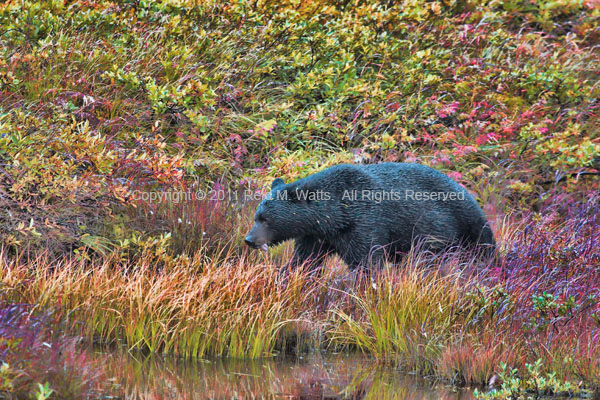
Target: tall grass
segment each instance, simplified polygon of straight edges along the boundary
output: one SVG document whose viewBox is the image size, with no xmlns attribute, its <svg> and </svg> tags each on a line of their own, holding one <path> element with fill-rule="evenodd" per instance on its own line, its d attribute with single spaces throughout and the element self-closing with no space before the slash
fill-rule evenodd
<svg viewBox="0 0 600 400">
<path fill-rule="evenodd" d="M 444 270 L 426 265 L 431 259 L 412 253 L 406 261 L 407 266 L 402 269 L 387 269 L 362 286 L 361 290 L 350 295 L 350 305 L 345 307 L 334 307 L 331 332 L 332 341 L 354 346 L 384 361 L 391 361 L 408 370 L 426 374 L 433 374 L 441 352 L 458 326 L 470 322 L 475 311 L 469 298 L 464 296 L 464 292 L 474 285 L 474 280 L 458 268 L 459 257 L 447 258 Z M 448 265 L 453 260 L 456 264 Z"/>
<path fill-rule="evenodd" d="M 279 284 L 276 269 L 272 266 L 258 264 L 250 265 L 243 259 L 221 265 L 206 264 L 199 270 L 194 259 L 157 272 L 153 266 L 143 260 L 133 266 L 123 268 L 112 260 L 90 262 L 68 259 L 52 266 L 47 258 L 41 257 L 36 259 L 9 261 L 4 258 L 1 265 L 5 300 L 22 301 L 54 309 L 80 334 L 105 343 L 122 342 L 131 348 L 139 348 L 154 352 L 171 353 L 187 357 L 224 356 L 256 358 L 274 353 L 279 336 L 278 331 L 299 316 L 296 310 L 307 308 L 313 290 L 299 290 L 306 278 L 299 274 L 292 274 L 289 283 L 284 287 Z"/>
</svg>

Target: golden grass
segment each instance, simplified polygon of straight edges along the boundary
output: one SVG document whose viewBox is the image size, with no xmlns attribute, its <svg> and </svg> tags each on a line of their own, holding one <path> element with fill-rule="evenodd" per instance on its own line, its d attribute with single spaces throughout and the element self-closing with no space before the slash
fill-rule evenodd
<svg viewBox="0 0 600 400">
<path fill-rule="evenodd" d="M 103 343 L 122 342 L 129 347 L 190 357 L 225 356 L 257 358 L 282 350 L 286 343 L 309 339 L 317 347 L 328 345 L 357 347 L 382 359 L 418 350 L 414 347 L 425 345 L 425 353 L 434 352 L 441 339 L 460 319 L 464 319 L 466 306 L 460 298 L 465 281 L 459 272 L 445 274 L 439 270 L 421 268 L 417 265 L 406 269 L 390 269 L 370 277 L 361 277 L 333 268 L 320 277 L 313 277 L 300 270 L 292 272 L 285 282 L 274 264 L 250 263 L 245 257 L 233 258 L 217 265 L 200 257 L 177 262 L 158 271 L 149 261 L 140 260 L 134 265 L 124 265 L 114 260 L 84 261 L 73 258 L 56 261 L 41 256 L 29 259 L 0 257 L 2 296 L 5 301 L 24 302 L 37 305 L 43 309 L 52 309 L 78 333 Z M 429 342 L 438 343 L 431 348 L 427 348 Z"/>
<path fill-rule="evenodd" d="M 126 267 L 109 259 L 95 262 L 79 261 L 75 259 L 61 260 L 55 263 L 44 257 L 27 260 L 12 260 L 2 257 L 0 264 L 3 299 L 31 303 L 43 308 L 53 308 L 79 333 L 102 342 L 122 342 L 131 348 L 142 348 L 154 352 L 172 353 L 187 357 L 200 357 L 212 355 L 256 358 L 273 353 L 278 339 L 278 332 L 298 315 L 296 311 L 311 299 L 311 290 L 299 290 L 303 280 L 297 273 L 292 275 L 289 285 L 283 287 L 277 283 L 277 272 L 273 266 L 256 264 L 249 269 L 243 259 L 217 266 L 208 264 L 198 268 L 192 260 L 158 271 L 146 261 L 140 261 L 135 265 Z"/>
</svg>

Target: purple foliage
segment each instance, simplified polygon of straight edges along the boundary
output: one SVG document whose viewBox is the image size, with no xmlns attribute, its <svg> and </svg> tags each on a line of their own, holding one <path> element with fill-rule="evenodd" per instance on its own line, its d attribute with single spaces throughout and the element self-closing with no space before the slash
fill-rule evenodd
<svg viewBox="0 0 600 400">
<path fill-rule="evenodd" d="M 516 313 L 512 315 L 521 323 L 526 322 L 538 329 L 549 328 L 555 333 L 575 326 L 583 332 L 592 329 L 597 334 L 600 309 L 600 211 L 598 205 L 600 197 L 593 195 L 585 201 L 573 203 L 564 202 L 548 206 L 542 212 L 530 215 L 525 218 L 525 228 L 514 237 L 499 267 L 489 271 L 490 284 L 500 284 L 516 306 Z"/>
</svg>

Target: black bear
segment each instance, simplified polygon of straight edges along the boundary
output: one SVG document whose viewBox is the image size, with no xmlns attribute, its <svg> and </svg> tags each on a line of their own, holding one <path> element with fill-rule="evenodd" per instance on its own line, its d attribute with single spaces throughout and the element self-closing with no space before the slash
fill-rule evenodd
<svg viewBox="0 0 600 400">
<path fill-rule="evenodd" d="M 272 182 L 271 191 L 258 206 L 254 219 L 255 223 L 245 239 L 247 245 L 265 250 L 270 246 L 291 239 L 295 239 L 294 255 L 291 264 L 298 265 L 307 262 L 311 265 L 319 264 L 327 254 L 337 253 L 351 269 L 379 264 L 385 257 L 394 258 L 407 252 L 415 241 L 419 240 L 426 250 L 437 251 L 458 244 L 468 247 L 485 247 L 487 254 L 493 254 L 495 247 L 494 237 L 484 214 L 474 198 L 460 185 L 442 173 L 426 166 L 413 163 L 382 163 L 366 165 L 343 164 L 334 166 L 289 184 L 278 178 Z"/>
</svg>

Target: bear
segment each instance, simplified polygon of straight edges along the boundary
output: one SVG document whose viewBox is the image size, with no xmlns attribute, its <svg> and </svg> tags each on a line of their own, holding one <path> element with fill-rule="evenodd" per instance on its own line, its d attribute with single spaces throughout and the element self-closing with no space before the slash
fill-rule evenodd
<svg viewBox="0 0 600 400">
<path fill-rule="evenodd" d="M 330 254 L 338 254 L 350 269 L 365 268 L 381 265 L 386 259 L 394 261 L 406 254 L 415 243 L 419 242 L 420 248 L 434 252 L 458 245 L 470 248 L 484 249 L 483 254 L 493 255 L 496 246 L 493 233 L 486 217 L 475 199 L 466 189 L 441 172 L 421 164 L 388 162 L 367 165 L 342 164 L 333 166 L 302 179 L 286 184 L 280 177 L 273 180 L 271 190 L 258 206 L 254 218 L 254 224 L 245 239 L 246 245 L 267 251 L 269 247 L 291 239 L 296 240 L 291 265 L 318 265 Z"/>
</svg>

